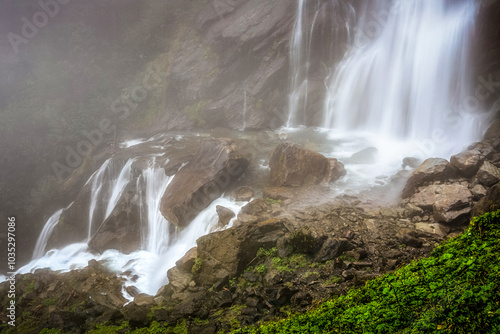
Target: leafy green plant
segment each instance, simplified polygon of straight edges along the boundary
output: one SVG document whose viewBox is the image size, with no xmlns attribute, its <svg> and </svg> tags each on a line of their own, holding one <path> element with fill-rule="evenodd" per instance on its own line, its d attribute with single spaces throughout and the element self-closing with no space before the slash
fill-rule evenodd
<svg viewBox="0 0 500 334">
<path fill-rule="evenodd" d="M 196 257 L 195 262 L 191 270 L 193 275 L 194 275 L 198 274 L 201 270 L 202 266 L 202 260 L 201 258 L 197 258 Z"/>
<path fill-rule="evenodd" d="M 500 288 L 500 211 L 473 218 L 468 229 L 462 235 L 447 241 L 435 249 L 431 256 L 412 263 L 394 272 L 368 282 L 362 288 L 350 290 L 347 294 L 321 304 L 310 312 L 294 315 L 284 320 L 269 323 L 259 327 L 239 329 L 233 333 L 423 333 L 500 333 L 500 305 L 498 295 Z"/>
</svg>

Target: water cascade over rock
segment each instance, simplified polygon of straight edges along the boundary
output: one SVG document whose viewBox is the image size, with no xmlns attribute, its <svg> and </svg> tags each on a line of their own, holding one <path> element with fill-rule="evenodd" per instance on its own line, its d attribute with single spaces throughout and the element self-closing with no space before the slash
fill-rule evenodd
<svg viewBox="0 0 500 334">
<path fill-rule="evenodd" d="M 153 138 L 149 141 L 136 141 L 122 145 L 123 149 L 106 161 L 88 180 L 72 204 L 67 208 L 56 212 L 47 222 L 38 240 L 32 262 L 20 269 L 22 273 L 45 267 L 65 271 L 86 266 L 90 259 L 104 260 L 109 268 L 127 279 L 126 285 L 133 285 L 141 292 L 153 294 L 167 281 L 167 272 L 184 253 L 196 245 L 196 239 L 218 228 L 217 206 L 223 206 L 235 216 L 246 202 L 237 203 L 220 197 L 225 188 L 209 193 L 205 188 L 203 206 L 192 212 L 189 220 L 183 221 L 184 230 L 178 232 L 175 226 L 165 219 L 160 211 L 161 199 L 169 193 L 168 186 L 174 181 L 185 185 L 184 175 L 191 180 L 202 180 L 214 190 L 216 179 L 231 161 L 240 163 L 225 173 L 233 173 L 227 178 L 223 174 L 226 187 L 244 172 L 249 161 L 239 159 L 236 146 L 227 140 L 212 140 L 202 146 L 194 156 L 190 155 L 181 139 Z M 188 160 L 207 162 L 215 157 L 213 174 L 202 179 L 178 170 L 190 170 Z M 198 166 L 199 171 L 209 171 L 206 165 Z M 233 172 L 238 166 L 238 174 Z"/>
</svg>

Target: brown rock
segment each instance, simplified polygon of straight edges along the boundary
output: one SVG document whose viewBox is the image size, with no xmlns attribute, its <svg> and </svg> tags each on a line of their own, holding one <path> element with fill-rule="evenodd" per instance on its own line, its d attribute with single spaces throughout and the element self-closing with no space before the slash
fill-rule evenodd
<svg viewBox="0 0 500 334">
<path fill-rule="evenodd" d="M 324 181 L 328 183 L 332 183 L 339 179 L 347 174 L 347 172 L 344 166 L 341 162 L 334 158 L 330 158 L 328 159 L 329 165 L 326 172 Z"/>
<path fill-rule="evenodd" d="M 458 184 L 453 184 L 449 185 L 432 185 L 425 187 L 411 198 L 410 203 L 427 211 L 432 210 L 435 220 L 446 223 L 461 223 L 463 219 L 467 218 L 470 211 L 470 206 L 473 198 L 471 191 L 465 186 Z"/>
<path fill-rule="evenodd" d="M 283 200 L 291 199 L 295 197 L 294 191 L 292 189 L 283 187 L 268 187 L 270 188 L 265 188 L 263 191 L 263 197 L 265 198 L 269 198 L 275 200 L 280 200 L 285 201 Z"/>
<path fill-rule="evenodd" d="M 228 225 L 232 218 L 235 217 L 235 213 L 231 210 L 223 206 L 217 205 L 216 207 L 216 211 L 218 215 L 219 219 L 218 225 L 223 227 Z"/>
<path fill-rule="evenodd" d="M 488 161 L 485 161 L 479 170 L 476 177 L 480 183 L 486 186 L 491 186 L 495 184 L 500 181 L 500 169 L 496 167 Z"/>
<path fill-rule="evenodd" d="M 424 188 L 419 192 L 410 198 L 410 203 L 427 211 L 431 210 L 436 202 L 440 200 L 448 198 L 450 205 L 453 203 L 469 203 L 472 199 L 472 194 L 468 188 L 462 185 L 454 184 L 450 185 L 430 185 Z"/>
<path fill-rule="evenodd" d="M 191 272 L 186 272 L 177 267 L 174 267 L 169 270 L 168 269 L 167 275 L 169 283 L 169 285 L 175 293 L 181 292 L 186 289 L 189 285 L 189 284 L 193 279 Z"/>
<path fill-rule="evenodd" d="M 134 301 L 135 304 L 139 306 L 146 305 L 150 305 L 154 304 L 154 296 L 147 295 L 147 294 L 142 293 L 135 296 Z"/>
<path fill-rule="evenodd" d="M 249 187 L 240 187 L 236 189 L 233 194 L 235 200 L 238 201 L 250 201 L 254 196 L 254 191 Z"/>
<path fill-rule="evenodd" d="M 402 198 L 406 198 L 410 197 L 418 191 L 418 187 L 425 185 L 434 181 L 443 181 L 449 178 L 453 174 L 453 170 L 448 161 L 444 159 L 438 158 L 429 158 L 422 163 L 411 175 L 407 182 L 402 194 Z"/>
<path fill-rule="evenodd" d="M 323 155 L 303 148 L 297 145 L 289 143 L 282 143 L 277 146 L 271 154 L 269 164 L 271 171 L 270 181 L 272 186 L 298 187 L 306 185 L 318 184 L 323 181 L 330 165 L 329 161 Z"/>
<path fill-rule="evenodd" d="M 467 150 L 460 153 L 451 157 L 450 164 L 458 170 L 459 174 L 466 177 L 472 177 L 479 169 L 485 158 L 483 154 L 477 149 Z"/>
<path fill-rule="evenodd" d="M 241 213 L 254 216 L 258 216 L 264 213 L 272 212 L 271 211 L 271 204 L 267 201 L 263 199 L 255 199 L 246 205 L 241 209 Z"/>
<path fill-rule="evenodd" d="M 183 168 L 178 172 L 167 188 L 161 202 L 161 212 L 168 221 L 178 226 L 183 227 L 187 225 L 196 215 L 204 209 L 216 198 L 220 196 L 231 183 L 241 177 L 248 167 L 249 161 L 230 139 L 215 139 L 204 141 L 200 149 L 192 160 Z"/>
<path fill-rule="evenodd" d="M 176 266 L 181 270 L 190 273 L 193 266 L 197 257 L 197 249 L 198 248 L 194 247 L 189 250 L 186 253 L 183 257 L 176 262 Z"/>
<path fill-rule="evenodd" d="M 485 134 L 483 138 L 486 140 L 491 140 L 493 141 L 499 138 L 500 138 L 500 119 L 498 119 L 493 122 L 493 123 L 488 129 Z"/>
<path fill-rule="evenodd" d="M 473 208 L 472 212 L 472 216 L 474 217 L 482 215 L 487 212 L 495 211 L 500 209 L 500 183 L 497 184 L 490 188 L 487 193 Z"/>
<path fill-rule="evenodd" d="M 140 225 L 139 208 L 136 202 L 125 201 L 120 201 L 107 219 L 103 222 L 88 244 L 91 251 L 101 253 L 108 249 L 115 249 L 120 251 L 123 253 L 128 254 L 140 248 Z"/>
<path fill-rule="evenodd" d="M 201 271 L 197 277 L 197 282 L 205 286 L 210 286 L 221 280 L 241 274 L 256 255 L 258 250 L 262 247 L 266 248 L 270 248 L 275 246 L 278 239 L 282 237 L 288 231 L 283 220 L 271 219 L 270 220 L 250 225 L 244 225 L 218 232 L 213 233 L 202 237 L 197 240 L 198 248 L 198 254 L 202 261 Z"/>
</svg>

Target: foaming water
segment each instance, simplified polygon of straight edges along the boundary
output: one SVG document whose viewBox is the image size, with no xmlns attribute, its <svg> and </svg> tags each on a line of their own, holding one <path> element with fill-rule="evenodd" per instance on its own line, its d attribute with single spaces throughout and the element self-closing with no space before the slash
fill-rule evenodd
<svg viewBox="0 0 500 334">
<path fill-rule="evenodd" d="M 166 271 L 175 266 L 175 262 L 191 248 L 196 246 L 196 240 L 200 237 L 222 227 L 218 227 L 218 216 L 216 210 L 217 205 L 225 206 L 237 214 L 247 202 L 235 202 L 226 198 L 219 198 L 214 201 L 194 219 L 188 227 L 176 234 L 170 245 L 158 253 L 156 248 L 140 250 L 128 254 L 124 254 L 116 250 L 108 250 L 100 254 L 94 254 L 88 251 L 88 243 L 78 243 L 69 245 L 61 249 L 54 249 L 49 251 L 43 256 L 32 261 L 18 270 L 20 274 L 29 273 L 41 268 L 49 268 L 55 271 L 66 272 L 86 267 L 89 261 L 93 259 L 103 262 L 112 271 L 126 279 L 125 286 L 134 286 L 141 292 L 154 295 L 160 287 L 168 283 Z M 233 219 L 228 226 L 232 224 Z"/>
</svg>

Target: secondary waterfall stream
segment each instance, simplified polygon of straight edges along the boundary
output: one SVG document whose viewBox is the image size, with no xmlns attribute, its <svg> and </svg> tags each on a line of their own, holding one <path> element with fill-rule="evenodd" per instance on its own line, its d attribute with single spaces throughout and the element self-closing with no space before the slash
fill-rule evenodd
<svg viewBox="0 0 500 334">
<path fill-rule="evenodd" d="M 156 164 L 156 159 L 162 155 L 154 152 L 134 158 L 125 159 L 115 156 L 105 161 L 97 171 L 93 173 L 84 186 L 89 188 L 90 192 L 88 200 L 88 236 L 81 242 L 68 245 L 61 249 L 46 249 L 51 234 L 66 210 L 70 210 L 71 206 L 57 211 L 49 218 L 38 239 L 33 256 L 33 261 L 20 269 L 19 273 L 31 272 L 39 268 L 49 268 L 60 271 L 66 271 L 85 267 L 90 259 L 106 262 L 107 267 L 126 279 L 126 286 L 134 286 L 141 292 L 155 295 L 158 289 L 167 282 L 167 271 L 174 266 L 176 261 L 195 245 L 198 238 L 214 230 L 218 225 L 217 205 L 221 205 L 237 213 L 246 202 L 237 203 L 225 198 L 217 199 L 194 219 L 189 226 L 178 232 L 162 215 L 159 208 L 161 199 L 174 175 L 168 177 L 164 170 Z M 117 206 L 126 196 L 126 189 L 138 198 L 141 236 L 140 248 L 128 254 L 124 254 L 117 250 L 109 249 L 100 254 L 90 252 L 88 243 Z M 133 146 L 143 144 L 146 151 L 160 148 L 152 137 L 151 143 L 140 141 L 128 142 L 121 146 L 125 152 Z M 136 177 L 138 167 L 133 165 L 139 159 L 147 165 Z"/>
</svg>

